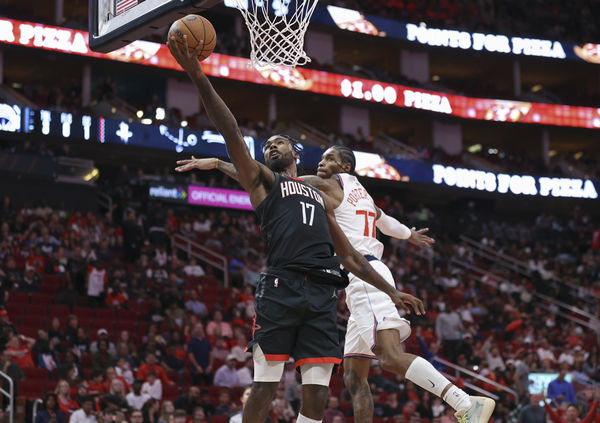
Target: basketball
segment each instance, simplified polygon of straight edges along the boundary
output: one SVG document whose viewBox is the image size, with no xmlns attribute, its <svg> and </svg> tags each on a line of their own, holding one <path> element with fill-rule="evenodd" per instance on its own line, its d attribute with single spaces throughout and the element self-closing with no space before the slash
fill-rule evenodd
<svg viewBox="0 0 600 423">
<path fill-rule="evenodd" d="M 198 15 L 190 14 L 174 22 L 169 29 L 169 37 L 174 36 L 176 40 L 179 44 L 183 45 L 184 41 L 184 35 L 187 35 L 188 48 L 190 52 L 196 49 L 199 43 L 202 47 L 198 54 L 198 58 L 201 62 L 210 55 L 215 47 L 216 43 L 216 33 L 212 24 L 205 18 Z"/>
</svg>

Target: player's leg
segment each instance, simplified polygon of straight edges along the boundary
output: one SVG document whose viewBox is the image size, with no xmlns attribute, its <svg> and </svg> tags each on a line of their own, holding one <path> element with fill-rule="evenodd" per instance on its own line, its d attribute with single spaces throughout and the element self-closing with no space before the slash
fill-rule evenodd
<svg viewBox="0 0 600 423">
<path fill-rule="evenodd" d="M 342 357 L 337 324 L 337 305 L 338 301 L 335 287 L 309 277 L 304 286 L 305 301 L 307 305 L 302 317 L 302 324 L 299 328 L 294 354 L 296 365 L 301 370 L 303 399 L 297 422 L 302 423 L 321 423 L 328 400 L 329 383 L 334 366 L 341 363 Z"/>
<path fill-rule="evenodd" d="M 270 404 L 275 397 L 277 389 L 283 373 L 285 361 L 267 361 L 264 354 L 259 346 L 256 343 L 253 347 L 254 373 L 254 380 L 250 395 L 245 405 L 242 420 L 243 423 L 256 423 L 265 422 L 268 414 Z"/>
<path fill-rule="evenodd" d="M 330 379 L 334 365 L 333 363 L 316 363 L 314 364 L 305 364 L 301 366 L 302 384 L 302 403 L 297 421 L 299 423 L 314 423 L 322 420 L 327 403 Z"/>
<path fill-rule="evenodd" d="M 371 423 L 373 419 L 374 406 L 373 405 L 373 400 L 368 381 L 368 376 L 371 363 L 371 359 L 364 357 L 344 357 L 344 380 L 345 386 L 351 394 L 355 421 L 361 423 Z"/>
<path fill-rule="evenodd" d="M 457 418 L 463 418 L 467 422 L 476 422 L 487 423 L 495 406 L 494 401 L 488 398 L 471 396 L 453 384 L 449 380 L 433 367 L 431 363 L 421 357 L 405 352 L 401 344 L 402 340 L 399 329 L 386 329 L 377 331 L 377 345 L 373 350 L 377 356 L 383 369 L 403 376 L 422 388 L 441 398 L 446 402 L 456 411 Z"/>
</svg>

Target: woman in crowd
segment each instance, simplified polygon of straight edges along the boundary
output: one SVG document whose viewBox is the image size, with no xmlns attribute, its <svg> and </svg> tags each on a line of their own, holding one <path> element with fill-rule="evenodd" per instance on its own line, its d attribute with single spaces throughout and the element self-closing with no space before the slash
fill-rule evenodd
<svg viewBox="0 0 600 423">
<path fill-rule="evenodd" d="M 167 400 L 162 403 L 160 416 L 158 420 L 158 423 L 173 423 L 173 421 L 175 409 L 172 401 L 168 400 Z"/>
<path fill-rule="evenodd" d="M 53 423 L 66 423 L 66 415 L 60 410 L 57 399 L 57 395 L 54 393 L 47 393 L 44 398 L 42 408 L 38 410 L 38 411 L 35 417 L 35 423 L 49 423 L 53 420 Z"/>
<path fill-rule="evenodd" d="M 74 411 L 80 408 L 80 405 L 71 398 L 70 392 L 71 388 L 69 384 L 66 380 L 60 380 L 57 384 L 55 391 L 57 398 L 58 406 L 60 410 L 68 417 Z"/>
</svg>

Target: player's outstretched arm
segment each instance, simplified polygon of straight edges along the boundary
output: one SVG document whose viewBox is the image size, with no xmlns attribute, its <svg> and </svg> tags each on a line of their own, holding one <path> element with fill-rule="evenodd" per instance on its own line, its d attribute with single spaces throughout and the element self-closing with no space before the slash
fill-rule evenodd
<svg viewBox="0 0 600 423">
<path fill-rule="evenodd" d="M 383 278 L 358 251 L 354 249 L 336 221 L 334 211 L 331 205 L 331 198 L 323 194 L 326 205 L 326 213 L 331 236 L 335 247 L 336 252 L 340 257 L 345 268 L 349 271 L 388 295 L 396 305 L 402 307 L 409 315 L 411 312 L 409 305 L 413 308 L 417 315 L 421 315 L 425 313 L 423 302 L 417 298 L 409 294 L 400 292 L 388 283 Z"/>
<path fill-rule="evenodd" d="M 176 161 L 179 166 L 174 169 L 179 172 L 186 172 L 194 169 L 201 170 L 211 170 L 216 169 L 220 171 L 233 179 L 239 181 L 239 176 L 235 167 L 232 163 L 221 160 L 217 158 L 204 158 L 198 159 L 193 156 L 189 159 Z"/>
<path fill-rule="evenodd" d="M 394 218 L 385 214 L 381 209 L 377 208 L 377 214 L 376 227 L 384 234 L 399 239 L 407 239 L 410 243 L 427 247 L 431 247 L 435 242 L 435 240 L 424 234 L 430 229 L 426 228 L 418 230 L 415 228 L 409 228 Z"/>
<path fill-rule="evenodd" d="M 214 89 L 208 78 L 203 72 L 197 56 L 202 45 L 201 41 L 196 50 L 190 52 L 187 43 L 187 36 L 184 36 L 183 45 L 179 45 L 172 36 L 168 41 L 168 46 L 173 56 L 195 84 L 199 92 L 201 99 L 209 117 L 217 129 L 224 137 L 229 155 L 233 164 L 238 171 L 240 183 L 249 193 L 267 178 L 272 183 L 274 179 L 273 173 L 252 158 L 234 116 L 227 106 Z"/>
</svg>

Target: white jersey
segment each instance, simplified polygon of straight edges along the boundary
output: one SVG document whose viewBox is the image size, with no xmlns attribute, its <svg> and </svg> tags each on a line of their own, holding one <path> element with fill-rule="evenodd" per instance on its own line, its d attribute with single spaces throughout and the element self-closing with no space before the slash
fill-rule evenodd
<svg viewBox="0 0 600 423">
<path fill-rule="evenodd" d="M 384 246 L 376 237 L 376 228 L 377 208 L 372 198 L 355 176 L 343 173 L 337 175 L 340 179 L 344 192 L 343 200 L 335 210 L 335 216 L 338 224 L 347 237 L 351 245 L 359 252 L 364 255 L 371 255 L 379 259 L 382 257 Z"/>
</svg>

